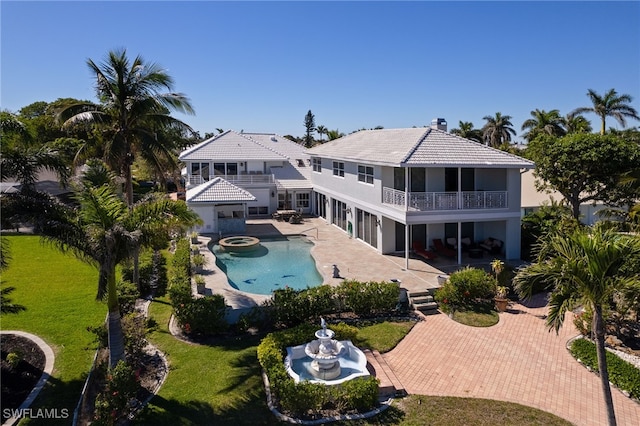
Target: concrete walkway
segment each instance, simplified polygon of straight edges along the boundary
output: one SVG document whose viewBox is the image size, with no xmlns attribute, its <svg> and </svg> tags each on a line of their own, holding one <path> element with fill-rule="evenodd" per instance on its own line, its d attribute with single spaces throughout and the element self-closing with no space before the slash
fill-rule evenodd
<svg viewBox="0 0 640 426">
<path fill-rule="evenodd" d="M 589 372 L 570 355 L 566 348 L 567 342 L 578 334 L 569 315 L 559 335 L 548 331 L 543 322 L 547 311 L 545 300 L 536 300 L 526 305 L 513 304 L 508 312 L 500 313 L 500 323 L 490 328 L 475 328 L 459 324 L 442 314 L 429 316 L 417 324 L 395 349 L 382 356 L 409 394 L 414 394 L 484 398 L 514 402 L 551 412 L 580 426 L 597 426 L 606 424 L 606 414 L 598 376 Z M 248 223 L 246 235 L 291 235 L 305 233 L 315 245 L 311 252 L 326 283 L 336 285 L 343 280 L 332 278 L 332 265 L 337 264 L 342 277 L 364 281 L 401 280 L 401 287 L 409 291 L 417 291 L 438 286 L 436 277 L 444 271 L 450 272 L 460 267 L 449 260 L 441 257 L 428 264 L 418 259 L 411 259 L 407 270 L 404 257 L 381 255 L 361 241 L 349 238 L 343 231 L 321 219 L 305 219 L 301 225 L 269 220 L 253 220 Z M 207 291 L 223 294 L 227 303 L 236 308 L 255 306 L 268 298 L 238 291 L 230 287 L 223 272 L 215 266 L 215 256 L 205 248 L 210 238 L 201 237 L 203 252 L 209 260 L 205 273 Z M 640 426 L 640 405 L 612 387 L 618 425 Z M 493 259 L 486 256 L 475 266 L 485 266 Z"/>
</svg>

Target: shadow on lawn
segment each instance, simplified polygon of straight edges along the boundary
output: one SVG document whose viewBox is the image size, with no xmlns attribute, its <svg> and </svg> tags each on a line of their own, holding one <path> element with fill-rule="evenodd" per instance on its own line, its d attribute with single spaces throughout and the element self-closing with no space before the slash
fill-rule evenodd
<svg viewBox="0 0 640 426">
<path fill-rule="evenodd" d="M 76 405 L 84 383 L 84 379 L 73 380 L 66 382 L 61 381 L 57 378 L 50 376 L 42 390 L 31 407 L 34 418 L 29 419 L 28 425 L 63 425 L 68 426 L 72 421 Z M 37 409 L 47 410 L 50 419 L 43 415 L 37 418 Z"/>
<path fill-rule="evenodd" d="M 183 425 L 187 424 L 200 425 L 273 425 L 280 424 L 267 407 L 263 396 L 252 396 L 237 406 L 225 408 L 216 408 L 206 401 L 193 400 L 182 402 L 172 399 L 168 400 L 157 395 L 152 400 L 139 416 L 135 419 L 134 424 L 141 425 Z"/>
</svg>

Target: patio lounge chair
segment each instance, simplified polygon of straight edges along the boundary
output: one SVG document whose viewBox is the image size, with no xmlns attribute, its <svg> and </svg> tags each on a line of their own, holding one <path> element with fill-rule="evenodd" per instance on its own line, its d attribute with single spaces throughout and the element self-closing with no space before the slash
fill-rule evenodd
<svg viewBox="0 0 640 426">
<path fill-rule="evenodd" d="M 444 256 L 454 258 L 457 256 L 457 252 L 445 246 L 441 239 L 434 239 L 433 241 L 436 252 Z"/>
<path fill-rule="evenodd" d="M 425 250 L 422 244 L 418 241 L 414 241 L 412 245 L 412 248 L 415 254 L 425 259 L 426 260 L 432 260 L 438 257 L 434 252 L 427 250 Z"/>
</svg>

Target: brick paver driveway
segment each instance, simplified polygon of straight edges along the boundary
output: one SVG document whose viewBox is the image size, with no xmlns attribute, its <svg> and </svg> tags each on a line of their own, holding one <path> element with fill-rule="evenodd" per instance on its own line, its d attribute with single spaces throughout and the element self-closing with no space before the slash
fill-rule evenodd
<svg viewBox="0 0 640 426">
<path fill-rule="evenodd" d="M 551 412 L 578 425 L 604 426 L 607 422 L 599 378 L 574 360 L 566 349 L 566 342 L 578 333 L 572 323 L 572 317 L 567 316 L 564 326 L 559 335 L 548 331 L 544 324 L 544 315 L 548 312 L 543 300 L 530 302 L 529 307 L 514 303 L 508 312 L 500 313 L 500 322 L 495 326 L 487 328 L 475 328 L 456 323 L 443 314 L 430 316 L 416 325 L 397 347 L 383 356 L 409 394 L 486 398 L 514 402 Z M 616 389 L 612 388 L 613 397 L 618 425 L 640 426 L 640 405 L 626 397 Z"/>
</svg>

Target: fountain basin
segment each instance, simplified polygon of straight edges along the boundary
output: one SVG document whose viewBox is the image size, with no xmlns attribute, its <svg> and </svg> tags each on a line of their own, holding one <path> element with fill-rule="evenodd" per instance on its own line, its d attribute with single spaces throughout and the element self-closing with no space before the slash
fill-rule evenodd
<svg viewBox="0 0 640 426">
<path fill-rule="evenodd" d="M 260 240 L 258 238 L 249 236 L 234 236 L 221 239 L 219 242 L 219 246 L 225 250 L 231 252 L 246 252 L 254 250 L 259 247 Z"/>
<path fill-rule="evenodd" d="M 317 354 L 313 357 L 307 354 L 307 346 L 310 344 L 305 344 L 287 348 L 287 356 L 285 359 L 285 366 L 288 373 L 296 383 L 303 381 L 328 385 L 336 385 L 353 379 L 357 377 L 367 376 L 371 375 L 366 368 L 367 362 L 365 354 L 348 340 L 342 341 L 333 341 L 337 350 L 339 347 L 339 355 L 333 355 L 327 360 L 334 364 L 330 366 L 324 372 L 321 368 L 319 371 L 314 363 L 322 359 Z M 336 370 L 339 370 L 336 376 Z"/>
</svg>

